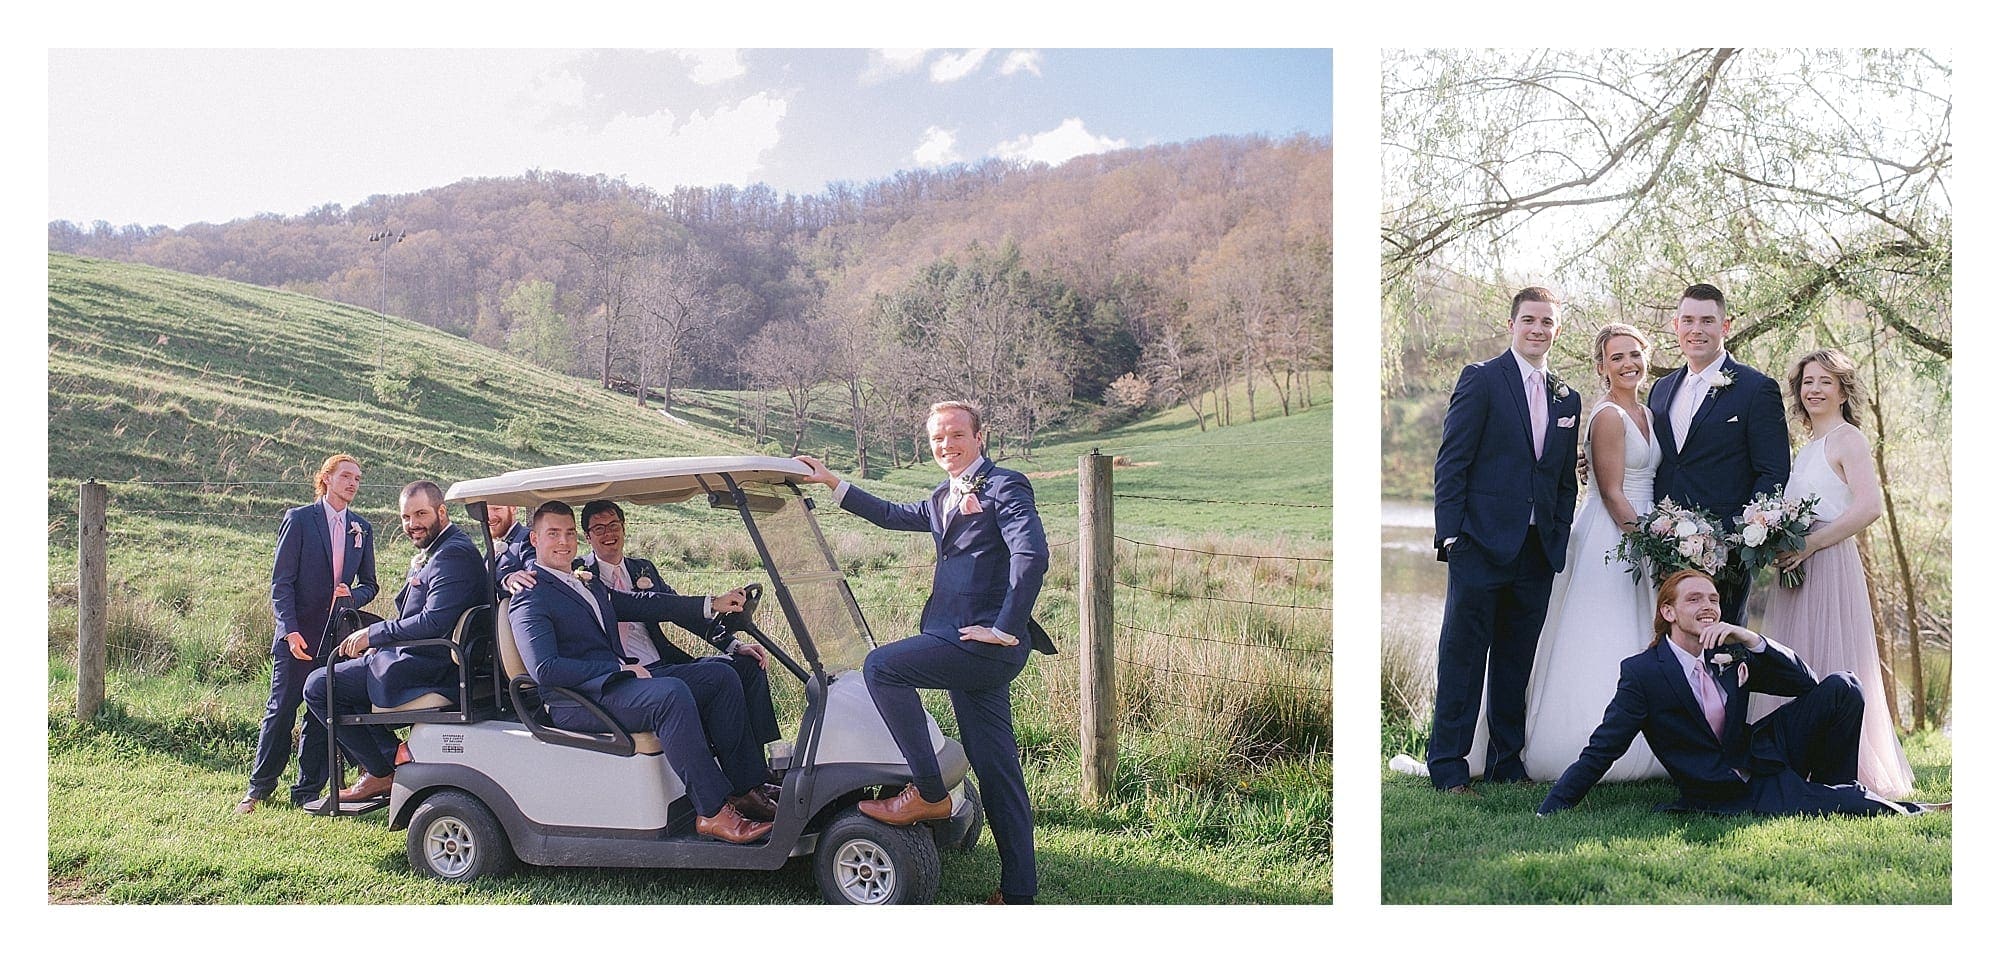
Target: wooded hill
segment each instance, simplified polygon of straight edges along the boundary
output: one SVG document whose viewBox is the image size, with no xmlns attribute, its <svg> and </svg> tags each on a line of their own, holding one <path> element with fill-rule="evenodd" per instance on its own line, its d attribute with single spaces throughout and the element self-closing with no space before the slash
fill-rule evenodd
<svg viewBox="0 0 2000 953">
<path fill-rule="evenodd" d="M 1087 413 L 1128 414 L 1179 403 L 1199 412 L 1203 426 L 1244 416 L 1227 393 L 1283 414 L 1314 400 L 1303 372 L 1331 367 L 1331 149 L 1327 140 L 1222 137 L 1083 157 L 1053 168 L 998 161 L 903 173 L 862 185 L 836 183 L 818 195 L 781 195 L 766 187 L 677 188 L 666 195 L 603 176 L 534 171 L 515 178 L 471 179 L 417 193 L 181 229 L 50 223 L 49 248 L 276 287 L 384 311 L 523 356 L 542 366 L 673 404 L 675 386 L 746 387 L 773 395 L 755 426 L 796 443 L 810 420 L 843 420 L 862 459 L 904 427 L 916 407 L 945 393 L 987 401 L 1005 438 L 1023 442 Z"/>
</svg>

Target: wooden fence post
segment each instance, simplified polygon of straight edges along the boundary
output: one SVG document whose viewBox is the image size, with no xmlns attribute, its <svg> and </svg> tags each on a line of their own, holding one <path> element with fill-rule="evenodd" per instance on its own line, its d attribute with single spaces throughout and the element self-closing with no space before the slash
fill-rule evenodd
<svg viewBox="0 0 2000 953">
<path fill-rule="evenodd" d="M 1094 451 L 1078 460 L 1078 575 L 1080 718 L 1082 800 L 1095 804 L 1109 794 L 1117 765 L 1116 696 L 1113 648 L 1113 564 L 1112 459 Z"/>
<path fill-rule="evenodd" d="M 107 628 L 106 599 L 106 517 L 107 487 L 93 480 L 79 485 L 77 586 L 78 590 L 77 671 L 77 718 L 86 721 L 94 717 L 105 698 L 106 636 Z"/>
</svg>

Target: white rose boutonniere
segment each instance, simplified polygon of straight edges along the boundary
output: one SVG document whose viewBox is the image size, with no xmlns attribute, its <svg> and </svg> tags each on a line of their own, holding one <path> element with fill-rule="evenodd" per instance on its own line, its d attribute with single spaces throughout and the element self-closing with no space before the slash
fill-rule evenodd
<svg viewBox="0 0 2000 953">
<path fill-rule="evenodd" d="M 1712 396 L 1716 392 L 1726 389 L 1735 383 L 1734 375 L 1726 369 L 1719 369 L 1716 374 L 1712 377 L 1709 392 Z"/>
<path fill-rule="evenodd" d="M 636 579 L 634 584 L 636 589 L 641 590 L 649 590 L 653 588 L 653 583 L 650 577 L 642 575 Z"/>
<path fill-rule="evenodd" d="M 362 546 L 366 535 L 366 531 L 362 525 L 358 523 L 350 523 L 348 533 L 352 538 L 352 548 L 358 548 Z"/>
<path fill-rule="evenodd" d="M 1555 400 L 1566 400 L 1573 390 L 1557 375 L 1553 371 L 1549 371 L 1546 378 L 1549 391 Z"/>
<path fill-rule="evenodd" d="M 419 573 L 427 564 L 430 555 L 428 550 L 419 550 L 411 559 L 409 570 L 409 575 L 413 577 Z"/>
<path fill-rule="evenodd" d="M 587 585 L 593 580 L 594 575 L 589 569 L 579 568 L 572 574 L 581 582 Z"/>
</svg>

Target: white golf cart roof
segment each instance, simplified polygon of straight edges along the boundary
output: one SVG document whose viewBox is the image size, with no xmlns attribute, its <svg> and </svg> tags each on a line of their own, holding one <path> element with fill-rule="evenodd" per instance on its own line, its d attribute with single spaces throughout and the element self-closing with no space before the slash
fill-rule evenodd
<svg viewBox="0 0 2000 953">
<path fill-rule="evenodd" d="M 738 484 L 798 482 L 811 473 L 810 468 L 790 458 L 765 456 L 712 456 L 635 459 L 569 464 L 508 472 L 494 477 L 456 482 L 445 494 L 446 502 L 465 503 L 477 502 L 532 507 L 551 501 L 579 503 L 600 499 L 646 504 L 680 502 L 700 494 L 727 489 L 721 475 L 726 474 Z"/>
</svg>

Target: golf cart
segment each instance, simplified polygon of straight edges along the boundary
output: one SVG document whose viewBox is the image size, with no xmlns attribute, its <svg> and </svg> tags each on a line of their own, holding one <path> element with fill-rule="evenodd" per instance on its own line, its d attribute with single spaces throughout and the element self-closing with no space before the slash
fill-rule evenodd
<svg viewBox="0 0 2000 953">
<path fill-rule="evenodd" d="M 445 500 L 466 506 L 492 561 L 495 555 L 484 517 L 488 504 L 533 508 L 545 502 L 608 499 L 627 505 L 690 503 L 737 514 L 768 574 L 768 586 L 748 584 L 749 605 L 715 619 L 715 626 L 760 644 L 770 655 L 774 688 L 785 669 L 802 687 L 803 711 L 794 736 L 767 746 L 767 760 L 782 777 L 776 824 L 766 839 L 742 846 L 699 837 L 683 784 L 649 733 L 628 731 L 568 689 L 539 687 L 525 666 L 507 620 L 507 603 L 470 610 L 455 639 L 461 674 L 455 716 L 409 717 L 411 762 L 398 766 L 388 804 L 391 830 L 408 829 L 407 854 L 414 870 L 443 879 L 461 882 L 505 871 L 515 858 L 534 865 L 776 870 L 793 857 L 812 855 L 820 894 L 831 904 L 925 903 L 933 899 L 940 877 L 939 847 L 968 849 L 976 842 L 983 817 L 962 747 L 930 725 L 932 741 L 956 808 L 950 819 L 906 828 L 886 825 L 860 814 L 858 801 L 893 793 L 912 778 L 864 683 L 859 668 L 874 639 L 799 487 L 809 469 L 788 458 L 744 456 L 641 459 L 544 467 L 456 483 Z M 558 692 L 600 717 L 599 733 L 567 731 L 550 723 L 540 697 Z M 757 602 L 767 593 L 775 599 L 783 624 L 775 635 L 756 623 Z"/>
</svg>

